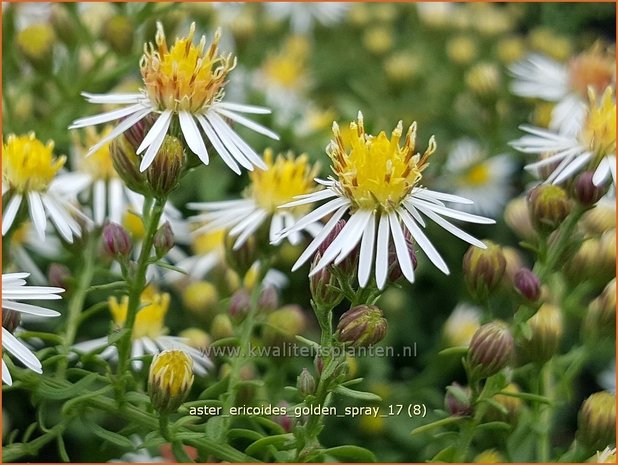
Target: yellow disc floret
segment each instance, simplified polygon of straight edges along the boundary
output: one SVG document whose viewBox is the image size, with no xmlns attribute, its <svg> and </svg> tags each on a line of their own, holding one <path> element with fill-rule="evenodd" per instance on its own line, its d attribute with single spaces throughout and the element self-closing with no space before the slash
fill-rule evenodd
<svg viewBox="0 0 618 465">
<path fill-rule="evenodd" d="M 253 197 L 259 206 L 270 212 L 274 213 L 278 207 L 293 200 L 295 196 L 311 193 L 315 190 L 314 178 L 319 170 L 318 165 L 311 165 L 306 154 L 295 157 L 289 152 L 286 157 L 280 154 L 273 162 L 273 150 L 267 149 L 264 153 L 264 161 L 267 166 L 266 170 L 257 170 L 250 173 L 250 177 L 252 182 L 251 191 Z"/>
<path fill-rule="evenodd" d="M 487 163 L 482 162 L 471 167 L 465 172 L 460 183 L 465 186 L 478 187 L 486 185 L 490 181 L 491 177 L 490 169 Z"/>
<path fill-rule="evenodd" d="M 79 157 L 79 165 L 80 169 L 89 174 L 94 178 L 108 180 L 118 176 L 113 166 L 110 148 L 110 144 L 106 144 L 88 157 Z M 74 135 L 74 143 L 81 153 L 85 153 L 102 139 L 111 133 L 113 126 L 107 124 L 99 134 L 93 126 L 85 128 L 84 133 L 84 142 L 82 143 L 77 135 Z"/>
<path fill-rule="evenodd" d="M 231 54 L 226 56 L 218 54 L 218 49 L 221 33 L 218 29 L 212 42 L 205 52 L 206 39 L 203 35 L 197 47 L 192 43 L 195 30 L 195 22 L 191 25 L 188 36 L 183 38 L 177 38 L 174 44 L 168 49 L 165 35 L 162 25 L 157 23 L 156 46 L 151 43 L 149 48 L 145 45 L 140 67 L 147 93 L 151 101 L 159 110 L 186 111 L 193 113 L 200 112 L 222 98 L 227 75 L 236 66 L 236 61 Z"/>
<path fill-rule="evenodd" d="M 588 149 L 594 153 L 597 159 L 616 152 L 616 105 L 613 95 L 613 91 L 611 87 L 607 87 L 600 101 L 597 105 L 597 99 L 594 91 L 590 88 L 589 97 L 590 100 L 588 114 L 581 136 L 582 141 Z"/>
<path fill-rule="evenodd" d="M 157 293 L 153 287 L 149 286 L 142 292 L 141 299 L 141 307 L 136 316 L 135 324 L 133 329 L 132 338 L 137 339 L 144 337 L 156 338 L 165 334 L 164 319 L 169 307 L 170 297 L 168 293 Z M 129 301 L 128 296 L 124 296 L 120 301 L 115 297 L 110 297 L 108 301 L 110 310 L 115 324 L 118 326 L 123 326 L 125 322 L 127 314 Z"/>
<path fill-rule="evenodd" d="M 192 384 L 194 379 L 193 370 L 193 362 L 190 356 L 181 350 L 175 349 L 170 349 L 160 353 L 153 359 L 149 374 L 149 382 L 153 388 L 160 390 L 162 394 L 174 398 L 185 394 Z"/>
<path fill-rule="evenodd" d="M 53 157 L 54 144 L 52 140 L 44 144 L 36 138 L 33 131 L 27 135 L 17 136 L 13 134 L 8 136 L 7 142 L 3 144 L 2 159 L 2 168 L 3 180 L 10 188 L 22 193 L 31 191 L 42 192 L 46 191 L 51 181 L 66 162 L 66 156 Z"/>
<path fill-rule="evenodd" d="M 337 124 L 333 123 L 334 138 L 326 149 L 332 161 L 332 169 L 338 177 L 342 194 L 351 200 L 356 208 L 362 209 L 390 211 L 398 206 L 421 180 L 423 171 L 428 165 L 428 159 L 437 147 L 433 135 L 430 139 L 428 147 L 424 154 L 415 153 L 416 123 L 412 124 L 407 132 L 404 144 L 401 148 L 399 144 L 402 134 L 402 124 L 401 120 L 393 131 L 390 140 L 383 131 L 374 137 L 365 133 L 362 115 L 359 111 L 358 121 L 350 124 L 351 134 L 350 141 L 351 149 L 347 149 Z"/>
</svg>

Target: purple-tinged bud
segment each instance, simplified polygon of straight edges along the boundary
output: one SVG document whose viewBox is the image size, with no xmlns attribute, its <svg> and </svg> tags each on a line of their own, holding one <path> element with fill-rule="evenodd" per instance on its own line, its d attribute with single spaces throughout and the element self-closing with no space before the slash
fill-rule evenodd
<svg viewBox="0 0 618 465">
<path fill-rule="evenodd" d="M 389 242 L 388 267 L 389 272 L 388 277 L 389 282 L 395 282 L 400 279 L 403 275 L 399 262 L 394 244 L 390 243 Z M 417 259 L 415 251 L 415 244 L 412 236 L 407 228 L 403 228 L 406 247 L 410 256 L 413 268 L 416 270 L 417 266 Z"/>
<path fill-rule="evenodd" d="M 340 219 L 335 225 L 331 231 L 321 243 L 317 249 L 316 254 L 323 256 L 325 252 L 332 243 L 336 238 L 344 227 L 347 221 Z"/>
<path fill-rule="evenodd" d="M 71 272 L 68 267 L 62 264 L 58 263 L 52 263 L 48 269 L 48 281 L 50 285 L 56 287 L 60 287 L 64 289 L 68 289 L 68 282 L 71 277 Z"/>
<path fill-rule="evenodd" d="M 235 321 L 239 322 L 244 320 L 250 309 L 251 304 L 251 300 L 249 292 L 244 288 L 240 288 L 232 294 L 228 310 L 231 318 Z"/>
<path fill-rule="evenodd" d="M 548 233 L 558 228 L 571 211 L 571 203 L 566 193 L 561 187 L 550 184 L 541 184 L 530 191 L 527 198 L 530 217 L 533 224 L 538 230 Z"/>
<path fill-rule="evenodd" d="M 21 321 L 21 313 L 13 310 L 2 308 L 2 327 L 4 328 L 12 334 L 19 325 Z"/>
<path fill-rule="evenodd" d="M 153 243 L 155 250 L 156 256 L 160 259 L 166 255 L 169 251 L 175 244 L 174 238 L 174 234 L 172 230 L 171 225 L 168 220 L 158 228 L 153 239 Z"/>
<path fill-rule="evenodd" d="M 471 391 L 469 387 L 465 387 L 454 381 L 450 386 L 448 386 L 444 401 L 446 410 L 453 416 L 470 416 L 473 411 L 471 403 Z"/>
<path fill-rule="evenodd" d="M 529 301 L 534 302 L 538 300 L 541 294 L 541 284 L 539 279 L 529 268 L 522 268 L 514 275 L 514 285 L 516 290 Z"/>
<path fill-rule="evenodd" d="M 260 295 L 258 301 L 258 309 L 262 311 L 268 312 L 276 310 L 279 306 L 279 294 L 276 287 L 271 285 L 268 285 L 261 289 Z"/>
<path fill-rule="evenodd" d="M 330 266 L 325 266 L 318 272 L 310 277 L 310 290 L 313 302 L 319 307 L 327 307 L 333 309 L 343 298 L 343 294 L 339 289 L 338 278 L 333 274 Z M 321 252 L 316 252 L 312 261 L 311 270 L 313 270 L 322 257 Z"/>
<path fill-rule="evenodd" d="M 280 401 L 275 408 L 277 409 L 277 413 L 272 415 L 271 418 L 274 422 L 278 424 L 283 428 L 284 432 L 288 433 L 292 432 L 293 428 L 293 422 L 291 417 L 287 413 L 289 406 L 288 402 L 284 401 Z"/>
<path fill-rule="evenodd" d="M 317 353 L 314 359 L 314 366 L 316 370 L 317 373 L 321 375 L 324 368 L 324 361 L 322 357 L 318 354 Z"/>
<path fill-rule="evenodd" d="M 161 197 L 165 197 L 175 190 L 178 185 L 186 163 L 186 155 L 183 145 L 180 140 L 172 136 L 165 136 L 162 144 L 158 152 L 150 166 L 146 170 L 146 176 L 152 192 L 155 196 Z"/>
<path fill-rule="evenodd" d="M 116 138 L 111 142 L 110 151 L 113 166 L 116 172 L 129 189 L 141 194 L 147 194 L 149 190 L 145 174 L 140 171 L 140 158 L 135 151 L 137 147 L 132 144 L 127 136 L 129 130 L 122 135 Z"/>
<path fill-rule="evenodd" d="M 126 140 L 133 148 L 134 152 L 138 149 L 146 135 L 150 130 L 154 123 L 156 122 L 157 118 L 154 113 L 151 113 L 133 125 L 122 134 Z"/>
<path fill-rule="evenodd" d="M 116 223 L 110 222 L 103 227 L 102 236 L 102 242 L 104 253 L 111 257 L 128 257 L 132 249 L 132 243 L 128 233 L 124 227 Z"/>
<path fill-rule="evenodd" d="M 514 341 L 507 325 L 500 321 L 494 321 L 481 326 L 475 333 L 472 338 L 466 360 L 468 375 L 471 382 L 474 382 L 486 378 L 495 374 L 510 364 L 514 353 Z"/>
<path fill-rule="evenodd" d="M 601 391 L 593 394 L 584 401 L 578 415 L 578 427 L 576 435 L 577 442 L 590 450 L 601 450 L 609 444 L 614 443 L 616 438 L 616 395 L 606 391 Z"/>
<path fill-rule="evenodd" d="M 469 291 L 473 297 L 479 300 L 485 299 L 497 286 L 502 278 L 506 268 L 506 260 L 503 254 L 501 247 L 490 241 L 483 241 L 487 247 L 485 250 L 475 246 L 470 246 L 463 259 L 463 266 L 464 278 Z"/>
<path fill-rule="evenodd" d="M 331 266 L 335 266 L 340 270 L 343 275 L 350 275 L 354 273 L 357 267 L 359 251 L 359 247 L 357 245 L 338 265 L 331 264 Z M 335 226 L 320 245 L 316 251 L 316 255 L 323 256 L 328 248 L 346 225 L 346 220 L 339 220 Z M 317 265 L 317 260 L 313 262 Z"/>
<path fill-rule="evenodd" d="M 302 372 L 297 378 L 297 387 L 300 393 L 304 396 L 311 395 L 315 393 L 316 385 L 315 379 L 309 372 L 306 368 L 303 368 Z"/>
<path fill-rule="evenodd" d="M 573 196 L 581 205 L 588 206 L 592 206 L 603 197 L 607 191 L 608 185 L 604 185 L 596 186 L 593 182 L 593 177 L 594 173 L 590 171 L 586 171 L 577 176 L 573 184 Z"/>
<path fill-rule="evenodd" d="M 381 310 L 376 305 L 359 305 L 348 310 L 340 318 L 336 333 L 339 341 L 343 343 L 349 343 L 355 347 L 364 347 L 376 344 L 385 337 L 388 325 Z"/>
</svg>

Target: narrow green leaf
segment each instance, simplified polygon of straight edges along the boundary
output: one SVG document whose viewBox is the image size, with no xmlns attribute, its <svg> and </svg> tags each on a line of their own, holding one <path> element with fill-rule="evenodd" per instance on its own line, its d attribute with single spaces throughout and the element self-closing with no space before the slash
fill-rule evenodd
<svg viewBox="0 0 618 465">
<path fill-rule="evenodd" d="M 255 455 L 266 450 L 271 445 L 277 448 L 282 445 L 289 441 L 294 441 L 294 435 L 290 433 L 285 434 L 265 437 L 258 440 L 252 443 L 245 451 L 248 455 Z"/>
<path fill-rule="evenodd" d="M 342 462 L 363 463 L 373 463 L 377 461 L 375 455 L 370 451 L 362 447 L 351 445 L 345 445 L 343 446 L 333 447 L 325 450 L 324 452 L 329 455 Z"/>
<path fill-rule="evenodd" d="M 461 355 L 465 355 L 468 351 L 468 346 L 456 346 L 454 347 L 450 347 L 442 350 L 437 354 L 441 356 Z"/>
<path fill-rule="evenodd" d="M 422 426 L 418 427 L 411 431 L 410 435 L 415 435 L 423 433 L 435 428 L 447 425 L 458 422 L 464 419 L 466 417 L 456 416 L 453 416 L 432 422 Z"/>
<path fill-rule="evenodd" d="M 381 397 L 375 394 L 368 392 L 352 390 L 344 386 L 338 386 L 334 391 L 335 393 L 360 400 L 380 402 L 382 401 Z"/>
</svg>

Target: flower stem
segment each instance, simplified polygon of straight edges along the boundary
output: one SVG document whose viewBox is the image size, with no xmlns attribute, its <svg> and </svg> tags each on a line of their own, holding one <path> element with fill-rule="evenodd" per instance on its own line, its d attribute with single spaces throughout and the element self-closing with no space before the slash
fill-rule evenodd
<svg viewBox="0 0 618 465">
<path fill-rule="evenodd" d="M 551 404 L 537 403 L 537 408 L 536 410 L 538 430 L 537 441 L 537 460 L 540 462 L 548 462 L 550 454 L 550 434 L 552 413 L 551 410 Z M 550 360 L 540 369 L 538 374 L 537 393 L 538 395 L 552 399 L 553 384 L 552 380 Z"/>
<path fill-rule="evenodd" d="M 167 199 L 157 198 L 151 208 L 151 202 L 145 202 L 144 207 L 144 220 L 147 224 L 141 251 L 137 261 L 133 279 L 129 286 L 129 296 L 126 320 L 124 326 L 125 334 L 118 340 L 118 376 L 122 380 L 124 375 L 127 370 L 130 357 L 133 328 L 140 305 L 141 300 L 141 296 L 146 284 L 146 273 L 153 244 L 155 234 Z M 120 380 L 117 392 L 119 401 L 121 401 L 124 395 L 124 382 Z"/>
</svg>

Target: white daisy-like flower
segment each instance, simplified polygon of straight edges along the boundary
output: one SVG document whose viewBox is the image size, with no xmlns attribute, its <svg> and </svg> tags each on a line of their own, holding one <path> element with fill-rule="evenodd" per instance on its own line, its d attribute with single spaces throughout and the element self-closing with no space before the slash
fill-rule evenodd
<svg viewBox="0 0 618 465">
<path fill-rule="evenodd" d="M 226 118 L 273 139 L 279 139 L 275 133 L 245 117 L 241 113 L 267 114 L 271 111 L 266 108 L 222 101 L 227 77 L 236 64 L 236 59 L 230 54 L 226 56 L 217 52 L 221 33 L 217 31 L 210 46 L 206 49 L 206 39 L 203 35 L 197 47 L 192 43 L 195 30 L 195 22 L 191 25 L 188 37 L 176 38 L 175 44 L 168 48 L 162 25 L 157 23 L 156 45 L 146 47 L 140 62 L 140 66 L 145 88 L 138 93 L 128 94 L 100 94 L 82 93 L 89 102 L 100 104 L 119 104 L 128 106 L 95 116 L 77 119 L 69 128 L 78 128 L 96 125 L 122 119 L 116 127 L 89 150 L 86 156 L 90 156 L 102 147 L 151 114 L 159 115 L 135 152 L 141 157 L 140 170 L 145 171 L 154 160 L 173 122 L 177 123 L 190 150 L 196 154 L 205 165 L 210 162 L 205 140 L 209 141 L 222 159 L 234 172 L 240 174 L 239 165 L 249 170 L 265 167 L 264 163 L 251 147 L 238 136 L 227 123 Z"/>
<path fill-rule="evenodd" d="M 483 243 L 443 218 L 447 217 L 480 224 L 493 224 L 494 220 L 449 208 L 443 202 L 451 202 L 469 204 L 470 200 L 454 195 L 433 191 L 421 186 L 422 172 L 427 166 L 430 155 L 435 151 L 436 145 L 433 136 L 424 155 L 415 152 L 416 124 L 411 125 L 406 135 L 403 147 L 399 146 L 402 133 L 402 122 L 398 123 L 390 139 L 382 132 L 376 137 L 365 134 L 362 115 L 359 111 L 358 121 L 350 124 L 349 142 L 345 143 L 337 124 L 333 123 L 334 138 L 326 149 L 332 163 L 332 169 L 337 177 L 319 181 L 326 189 L 303 196 L 299 199 L 283 206 L 294 207 L 324 200 L 329 201 L 305 216 L 284 231 L 283 236 L 289 235 L 330 214 L 329 220 L 291 269 L 296 270 L 311 257 L 344 215 L 351 214 L 345 226 L 328 247 L 310 274 L 314 274 L 331 263 L 339 264 L 359 245 L 358 281 L 362 288 L 368 284 L 375 256 L 375 278 L 378 288 L 384 288 L 388 276 L 390 243 L 392 239 L 401 271 L 408 281 L 414 282 L 414 267 L 404 234 L 406 230 L 427 256 L 442 272 L 449 274 L 448 266 L 422 230 L 425 224 L 422 214 L 459 238 L 481 248 L 486 248 Z"/>
<path fill-rule="evenodd" d="M 541 160 L 526 166 L 527 169 L 536 170 L 541 167 L 557 165 L 545 182 L 558 184 L 568 179 L 578 172 L 585 169 L 594 170 L 593 183 L 598 186 L 604 183 L 611 176 L 614 187 L 616 183 L 616 105 L 612 88 L 607 86 L 599 102 L 593 91 L 589 91 L 589 102 L 584 120 L 580 124 L 578 130 L 572 134 L 562 134 L 540 128 L 524 125 L 519 128 L 529 133 L 509 144 L 523 153 L 550 155 Z"/>
<path fill-rule="evenodd" d="M 152 456 L 148 450 L 148 449 L 141 447 L 143 441 L 136 434 L 130 437 L 131 442 L 134 444 L 135 452 L 129 452 L 124 454 L 118 459 L 109 460 L 108 463 L 163 463 L 168 462 L 163 457 L 157 456 Z"/>
<path fill-rule="evenodd" d="M 473 204 L 465 204 L 460 207 L 461 210 L 492 216 L 497 215 L 509 199 L 509 185 L 510 177 L 517 167 L 509 155 L 505 154 L 488 157 L 486 152 L 477 141 L 470 139 L 462 139 L 455 142 L 445 165 L 444 180 L 443 185 L 453 193 L 472 200 Z"/>
<path fill-rule="evenodd" d="M 12 333 L 19 323 L 21 313 L 41 317 L 53 317 L 61 315 L 57 311 L 22 302 L 26 300 L 54 300 L 61 299 L 60 293 L 64 292 L 63 288 L 38 286 L 27 286 L 25 278 L 29 277 L 29 273 L 10 273 L 2 275 L 2 310 L 3 316 L 2 339 L 2 347 L 27 367 L 37 373 L 42 373 L 42 365 L 35 355 L 21 342 Z M 2 382 L 12 386 L 12 377 L 3 359 L 2 364 Z"/>
<path fill-rule="evenodd" d="M 229 236 L 236 238 L 233 249 L 238 250 L 265 222 L 269 221 L 269 240 L 277 245 L 280 241 L 279 233 L 284 229 L 291 227 L 301 215 L 309 209 L 305 206 L 283 210 L 278 207 L 291 201 L 297 196 L 311 195 L 315 190 L 314 177 L 320 168 L 316 165 L 311 165 L 306 154 L 295 157 L 289 152 L 286 158 L 281 154 L 274 160 L 272 150 L 267 149 L 263 155 L 267 168 L 263 171 L 250 172 L 251 184 L 244 199 L 215 202 L 189 203 L 188 208 L 205 212 L 189 219 L 198 224 L 195 234 L 214 231 L 221 229 L 229 229 Z M 293 244 L 298 244 L 302 239 L 301 229 L 315 234 L 320 230 L 318 226 L 309 222 L 303 228 L 299 228 L 288 235 L 288 240 Z"/>
<path fill-rule="evenodd" d="M 537 98 L 550 102 L 556 102 L 550 121 L 550 129 L 563 133 L 570 134 L 577 130 L 586 113 L 586 97 L 589 87 L 600 93 L 615 80 L 615 59 L 614 54 L 606 53 L 597 45 L 590 50 L 575 57 L 566 65 L 543 55 L 535 53 L 510 66 L 509 70 L 514 79 L 511 85 L 511 91 L 516 95 L 529 98 Z"/>
<path fill-rule="evenodd" d="M 199 350 L 188 345 L 188 339 L 180 337 L 167 335 L 167 329 L 164 325 L 164 319 L 169 307 L 170 297 L 168 293 L 159 293 L 150 285 L 143 292 L 141 298 L 141 307 L 138 311 L 133 329 L 132 338 L 131 362 L 133 369 L 138 370 L 143 366 L 142 357 L 148 354 L 154 355 L 164 350 L 171 349 L 179 349 L 185 351 L 194 360 L 194 372 L 199 375 L 205 375 L 212 364 L 209 358 Z M 108 336 L 78 343 L 73 346 L 74 352 L 85 353 L 103 349 L 99 356 L 106 360 L 117 360 L 117 349 L 116 345 L 109 345 Z M 124 326 L 128 309 L 128 295 L 119 300 L 114 297 L 110 297 L 109 306 L 115 326 L 120 328 Z"/>
<path fill-rule="evenodd" d="M 3 145 L 2 158 L 2 197 L 9 197 L 3 212 L 2 225 L 2 236 L 7 233 L 26 204 L 29 216 L 36 231 L 41 239 L 45 238 L 48 217 L 63 238 L 68 242 L 81 235 L 81 227 L 73 216 L 79 216 L 85 223 L 90 222 L 72 203 L 77 194 L 74 184 L 66 182 L 68 174 L 57 176 L 66 161 L 66 156 L 53 157 L 54 142 L 49 141 L 44 145 L 32 132 L 27 135 L 18 136 L 11 134 Z"/>
<path fill-rule="evenodd" d="M 311 33 L 316 23 L 326 27 L 334 25 L 343 20 L 349 7 L 347 3 L 333 2 L 268 2 L 264 4 L 269 17 L 282 21 L 289 20 L 291 30 L 297 34 L 306 34 Z"/>
</svg>

